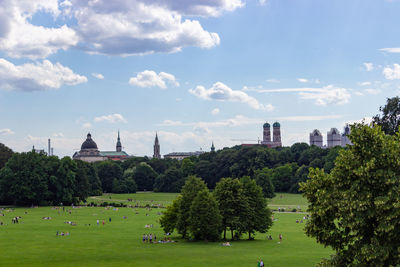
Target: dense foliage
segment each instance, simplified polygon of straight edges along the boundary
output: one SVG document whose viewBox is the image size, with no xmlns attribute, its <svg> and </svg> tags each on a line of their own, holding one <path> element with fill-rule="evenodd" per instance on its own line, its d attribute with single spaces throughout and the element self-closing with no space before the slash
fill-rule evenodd
<svg viewBox="0 0 400 267">
<path fill-rule="evenodd" d="M 160 219 L 161 226 L 165 232 L 171 232 L 175 229 L 185 238 L 200 240 L 220 240 L 221 232 L 225 232 L 223 238 L 226 239 L 226 232 L 228 229 L 231 233 L 231 239 L 238 239 L 244 233 L 248 233 L 249 239 L 252 239 L 252 236 L 256 231 L 264 233 L 272 226 L 271 212 L 268 208 L 260 186 L 253 180 L 249 177 L 243 177 L 242 179 L 224 178 L 216 184 L 215 190 L 212 195 L 202 179 L 191 175 L 186 181 L 178 198 L 169 206 Z"/>
<path fill-rule="evenodd" d="M 14 153 L 3 168 L 0 171 L 0 203 L 4 204 L 25 205 L 58 205 L 61 203 L 68 204 L 77 203 L 84 200 L 90 195 L 99 193 L 97 172 L 96 174 L 90 165 L 83 163 L 78 163 L 67 156 L 61 159 L 61 160 L 54 156 L 50 156 L 32 151 L 27 153 Z"/>
<path fill-rule="evenodd" d="M 0 143 L 0 169 L 3 168 L 5 164 L 11 156 L 12 156 L 13 152 L 11 149 L 4 145 L 5 144 Z"/>
<path fill-rule="evenodd" d="M 373 127 L 359 124 L 351 127 L 352 132 L 350 138 L 354 145 L 345 150 L 341 151 L 330 174 L 324 172 L 318 168 L 311 169 L 309 181 L 300 185 L 310 204 L 308 210 L 311 214 L 311 219 L 306 226 L 307 235 L 315 237 L 319 243 L 332 247 L 337 253 L 329 260 L 329 264 L 336 266 L 398 266 L 400 262 L 400 256 L 399 252 L 400 240 L 400 134 L 386 135 L 379 126 Z"/>
<path fill-rule="evenodd" d="M 381 126 L 382 129 L 386 134 L 393 135 L 397 132 L 398 132 L 400 124 L 400 97 L 397 96 L 392 98 L 388 98 L 385 106 L 381 106 L 380 109 L 381 115 L 377 114 L 377 115 L 373 117 L 373 120 L 374 124 Z"/>
</svg>

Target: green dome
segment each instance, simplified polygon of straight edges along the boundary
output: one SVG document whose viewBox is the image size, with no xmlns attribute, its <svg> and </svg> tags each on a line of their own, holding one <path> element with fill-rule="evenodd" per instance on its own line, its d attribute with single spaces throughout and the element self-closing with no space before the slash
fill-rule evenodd
<svg viewBox="0 0 400 267">
<path fill-rule="evenodd" d="M 273 125 L 273 127 L 280 127 L 280 123 L 279 122 L 275 122 Z"/>
<path fill-rule="evenodd" d="M 270 128 L 270 125 L 267 121 L 263 126 L 263 128 Z"/>
</svg>

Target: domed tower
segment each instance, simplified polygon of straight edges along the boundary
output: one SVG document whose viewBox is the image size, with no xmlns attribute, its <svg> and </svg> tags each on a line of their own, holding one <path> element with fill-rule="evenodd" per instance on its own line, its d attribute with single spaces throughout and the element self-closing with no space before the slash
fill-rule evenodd
<svg viewBox="0 0 400 267">
<path fill-rule="evenodd" d="M 273 146 L 276 147 L 280 147 L 282 146 L 281 139 L 280 124 L 279 122 L 275 122 L 273 125 Z"/>
<path fill-rule="evenodd" d="M 121 152 L 122 150 L 122 146 L 120 140 L 120 134 L 118 129 L 118 136 L 116 146 L 116 152 Z"/>
<path fill-rule="evenodd" d="M 310 146 L 313 145 L 320 147 L 324 146 L 323 145 L 323 137 L 320 131 L 316 129 L 311 133 L 310 134 Z"/>
<path fill-rule="evenodd" d="M 73 159 L 76 160 L 80 160 L 88 162 L 92 162 L 105 160 L 108 159 L 100 155 L 100 151 L 98 149 L 97 144 L 93 141 L 90 133 L 87 134 L 87 139 L 83 142 L 81 146 L 81 150 L 73 155 Z"/>
<path fill-rule="evenodd" d="M 262 144 L 270 144 L 271 142 L 271 138 L 270 125 L 267 121 L 265 124 L 264 122 L 263 129 L 263 139 Z"/>
</svg>

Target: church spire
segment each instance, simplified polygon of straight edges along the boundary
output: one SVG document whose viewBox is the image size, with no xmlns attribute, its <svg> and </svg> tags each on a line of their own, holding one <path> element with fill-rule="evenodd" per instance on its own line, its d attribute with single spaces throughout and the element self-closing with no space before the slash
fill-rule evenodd
<svg viewBox="0 0 400 267">
<path fill-rule="evenodd" d="M 211 152 L 215 152 L 215 147 L 213 142 L 212 141 Z"/>
<path fill-rule="evenodd" d="M 154 145 L 154 151 L 153 158 L 159 158 L 157 159 L 161 158 L 160 151 L 160 143 L 159 145 L 158 135 L 156 131 L 156 135 Z"/>
<path fill-rule="evenodd" d="M 121 152 L 122 150 L 122 146 L 120 140 L 120 133 L 118 128 L 118 135 L 116 147 L 116 152 Z"/>
</svg>

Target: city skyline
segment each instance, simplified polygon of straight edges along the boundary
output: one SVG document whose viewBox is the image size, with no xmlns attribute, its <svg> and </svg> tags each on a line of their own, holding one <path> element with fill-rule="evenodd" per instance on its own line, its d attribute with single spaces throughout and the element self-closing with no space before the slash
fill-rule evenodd
<svg viewBox="0 0 400 267">
<path fill-rule="evenodd" d="M 241 0 L 207 2 L 203 1 L 138 0 L 98 1 L 66 1 L 44 0 L 27 2 L 4 0 L 0 9 L 0 142 L 17 152 L 28 151 L 33 147 L 46 149 L 49 137 L 56 156 L 71 156 L 78 150 L 88 132 L 92 133 L 98 146 L 105 150 L 114 150 L 118 128 L 125 151 L 132 156 L 153 155 L 154 133 L 158 133 L 162 155 L 175 151 L 208 150 L 213 141 L 217 149 L 241 144 L 234 139 L 262 139 L 262 124 L 267 122 L 281 122 L 282 146 L 289 146 L 296 142 L 309 143 L 309 133 L 318 128 L 324 136 L 333 126 L 341 131 L 345 124 L 370 118 L 379 113 L 379 107 L 385 105 L 386 98 L 398 95 L 400 87 L 400 38 L 397 25 L 400 1 L 389 0 L 345 1 L 294 0 L 289 2 L 276 0 L 245 1 Z"/>
</svg>

